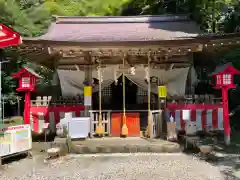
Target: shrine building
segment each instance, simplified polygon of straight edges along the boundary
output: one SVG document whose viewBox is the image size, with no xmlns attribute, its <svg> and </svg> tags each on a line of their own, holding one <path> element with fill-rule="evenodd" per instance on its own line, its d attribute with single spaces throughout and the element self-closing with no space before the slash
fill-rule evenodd
<svg viewBox="0 0 240 180">
<path fill-rule="evenodd" d="M 202 131 L 208 126 L 216 130 L 223 130 L 223 121 L 221 97 L 216 97 L 212 94 L 195 95 L 195 86 L 200 80 L 195 68 L 203 69 L 214 64 L 211 60 L 198 58 L 200 52 L 210 53 L 220 49 L 235 47 L 240 45 L 240 34 L 204 34 L 196 23 L 190 20 L 188 16 L 182 15 L 165 15 L 160 16 L 92 17 L 68 17 L 56 16 L 46 33 L 39 37 L 31 38 L 23 38 L 23 44 L 17 48 L 11 49 L 20 53 L 29 61 L 53 69 L 55 73 L 52 88 L 45 97 L 40 97 L 36 100 L 32 100 L 30 116 L 34 131 L 41 132 L 43 122 L 50 122 L 51 130 L 55 132 L 55 126 L 63 116 L 64 112 L 72 112 L 74 116 L 91 116 L 91 136 L 98 134 L 99 121 L 104 130 L 103 135 L 120 136 L 123 125 L 128 127 L 127 136 L 141 136 L 143 132 L 148 131 L 150 137 L 159 137 L 164 128 L 162 113 L 166 107 L 171 111 L 176 121 L 176 127 L 178 131 L 184 131 L 185 126 L 183 117 L 186 109 L 190 112 L 191 120 L 196 122 L 198 130 Z M 87 85 L 92 87 L 91 102 L 84 106 L 84 89 Z M 159 86 L 166 86 L 166 97 L 159 97 Z"/>
</svg>

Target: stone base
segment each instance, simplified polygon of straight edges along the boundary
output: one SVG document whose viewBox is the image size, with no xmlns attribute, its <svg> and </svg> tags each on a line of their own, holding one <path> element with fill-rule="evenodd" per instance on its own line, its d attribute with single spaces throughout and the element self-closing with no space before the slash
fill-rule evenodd
<svg viewBox="0 0 240 180">
<path fill-rule="evenodd" d="M 166 153 L 176 153 L 181 151 L 180 145 L 177 143 L 164 140 L 160 139 L 152 139 L 137 137 L 128 137 L 124 138 L 116 137 L 104 137 L 100 138 L 95 138 L 83 140 L 75 140 L 69 141 L 65 138 L 55 138 L 55 142 L 46 144 L 44 143 L 33 143 L 33 151 L 40 151 L 44 145 L 48 145 L 43 149 L 55 148 L 60 148 L 59 156 L 63 156 L 67 154 L 67 153 L 82 154 L 105 153 L 135 153 L 139 152 Z"/>
<path fill-rule="evenodd" d="M 170 142 L 164 140 L 156 139 L 150 139 L 135 137 L 120 138 L 108 137 L 109 138 L 104 137 L 106 138 L 94 139 L 90 139 L 83 141 L 72 141 L 72 145 L 70 151 L 71 153 L 82 154 L 106 153 L 132 153 L 143 152 L 164 153 L 162 152 L 169 153 L 173 153 L 180 152 L 181 150 L 180 145 L 176 143 Z"/>
</svg>

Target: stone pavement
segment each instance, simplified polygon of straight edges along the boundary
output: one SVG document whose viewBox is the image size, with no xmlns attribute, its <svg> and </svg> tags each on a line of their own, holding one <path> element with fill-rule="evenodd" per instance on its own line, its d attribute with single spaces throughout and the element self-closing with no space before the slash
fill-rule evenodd
<svg viewBox="0 0 240 180">
<path fill-rule="evenodd" d="M 129 137 L 125 138 L 115 137 L 105 137 L 101 138 L 96 138 L 79 141 L 72 141 L 71 147 L 71 151 L 72 153 L 81 154 L 102 153 L 126 153 L 147 152 L 152 152 L 159 153 L 168 152 L 166 153 L 180 152 L 180 145 L 176 143 L 170 142 L 164 140 L 158 139 L 151 139 L 136 137 Z"/>
<path fill-rule="evenodd" d="M 56 159 L 54 159 L 44 162 L 41 155 L 36 155 L 31 159 L 25 159 L 7 164 L 2 171 L 0 168 L 0 179 L 3 180 L 74 180 L 228 180 L 221 173 L 217 167 L 203 161 L 195 159 L 191 156 L 186 155 L 182 153 L 133 153 L 129 154 L 125 153 L 123 154 L 82 154 L 80 155 L 72 154 Z"/>
</svg>

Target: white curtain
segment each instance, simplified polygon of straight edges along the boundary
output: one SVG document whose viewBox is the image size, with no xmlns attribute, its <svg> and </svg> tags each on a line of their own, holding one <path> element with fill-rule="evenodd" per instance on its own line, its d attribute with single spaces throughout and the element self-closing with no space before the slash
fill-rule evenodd
<svg viewBox="0 0 240 180">
<path fill-rule="evenodd" d="M 185 93 L 185 89 L 187 77 L 188 75 L 189 67 L 185 68 L 181 68 L 169 70 L 165 71 L 166 70 L 153 69 L 151 68 L 149 73 L 150 77 L 154 76 L 156 77 L 165 83 L 167 87 L 168 95 L 172 96 L 176 95 L 177 96 L 183 96 Z M 127 78 L 140 87 L 147 91 L 148 90 L 148 86 L 145 79 L 146 79 L 146 73 L 144 69 L 140 67 L 136 69 L 136 74 L 134 75 L 127 75 Z M 151 92 L 157 94 L 158 92 L 156 84 L 155 86 L 151 86 Z"/>
<path fill-rule="evenodd" d="M 150 69 L 149 75 L 151 77 L 155 76 L 166 84 L 169 96 L 184 96 L 185 92 L 186 82 L 189 70 L 189 67 L 185 68 L 179 68 L 168 70 Z M 58 70 L 58 74 L 63 95 L 74 95 L 83 93 L 84 84 L 83 84 L 85 77 L 85 71 L 76 71 Z M 109 86 L 113 83 L 115 79 L 118 79 L 121 75 L 121 73 L 114 73 L 118 70 L 118 66 L 112 65 L 102 69 L 102 76 L 103 80 L 102 84 L 102 89 Z M 138 86 L 144 90 L 148 91 L 148 86 L 146 82 L 146 69 L 143 67 L 136 67 L 135 71 L 135 75 L 126 75 L 126 77 Z M 196 82 L 196 74 L 194 69 L 192 68 L 193 73 L 191 73 L 192 77 L 192 83 Z M 151 85 L 151 92 L 157 94 L 158 92 L 156 85 Z M 98 79 L 98 75 L 97 70 L 93 70 L 92 77 Z M 93 90 L 93 92 L 98 92 L 98 87 L 97 85 Z"/>
<path fill-rule="evenodd" d="M 194 84 L 195 86 L 197 82 L 198 82 L 196 70 L 192 67 L 191 70 L 191 83 L 192 87 Z"/>
<path fill-rule="evenodd" d="M 189 69 L 189 67 L 185 68 L 173 69 L 166 72 L 166 79 L 167 83 L 168 93 L 170 96 L 184 96 L 185 94 L 186 83 Z"/>
<path fill-rule="evenodd" d="M 62 96 L 70 96 L 79 95 L 83 94 L 84 85 L 83 83 L 85 79 L 85 72 L 83 71 L 77 71 L 61 70 L 57 70 L 57 75 L 58 73 L 61 88 L 62 94 Z"/>
<path fill-rule="evenodd" d="M 106 68 L 102 68 L 102 76 L 103 80 L 101 84 L 101 89 L 105 89 L 103 88 L 110 86 L 114 81 L 114 77 L 115 79 L 114 75 L 116 70 L 117 70 L 117 66 L 115 65 L 111 65 L 113 66 L 107 66 Z M 96 69 L 92 71 L 92 77 L 98 79 L 99 77 L 98 78 L 98 73 Z M 99 87 L 97 85 L 93 90 L 93 92 L 95 92 L 99 91 Z M 116 78 L 118 79 L 121 75 L 119 74 L 117 74 Z"/>
</svg>

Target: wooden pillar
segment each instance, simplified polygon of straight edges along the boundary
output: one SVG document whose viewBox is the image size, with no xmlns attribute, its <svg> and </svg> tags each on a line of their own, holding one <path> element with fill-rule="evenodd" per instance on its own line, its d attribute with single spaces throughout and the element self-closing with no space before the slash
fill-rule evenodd
<svg viewBox="0 0 240 180">
<path fill-rule="evenodd" d="M 167 134 L 167 123 L 166 114 L 168 110 L 167 109 L 167 98 L 162 98 L 158 96 L 159 104 L 159 109 L 162 110 L 161 117 L 162 115 L 162 119 L 161 130 L 162 132 L 160 133 L 164 135 Z M 159 86 L 163 86 L 167 84 L 164 84 L 164 80 L 162 83 L 160 80 L 159 85 Z"/>
<path fill-rule="evenodd" d="M 189 76 L 190 80 L 189 78 L 190 86 L 191 86 L 190 89 L 190 93 L 192 97 L 193 98 L 194 98 L 195 92 L 195 88 L 192 84 L 192 78 L 193 74 L 194 70 L 193 72 L 194 68 L 194 58 L 193 53 L 190 53 L 189 59 L 191 63 L 190 70 L 190 78 Z"/>
<path fill-rule="evenodd" d="M 52 85 L 53 87 L 52 92 L 54 93 L 51 93 L 52 97 L 52 99 L 57 100 L 59 97 L 60 96 L 62 95 L 61 91 L 61 87 L 59 92 L 59 88 L 60 84 L 59 78 L 57 73 L 58 63 L 58 59 L 61 57 L 57 56 L 53 58 L 53 64 L 54 74 L 52 80 Z"/>
<path fill-rule="evenodd" d="M 160 100 L 159 96 L 157 96 L 158 98 L 158 108 L 160 111 L 161 107 L 161 98 Z M 161 84 L 162 86 L 161 81 L 159 78 L 158 80 L 157 84 L 158 82 L 157 86 L 159 87 Z M 156 90 L 158 91 L 158 89 Z M 159 92 L 157 92 L 157 93 L 158 93 Z"/>
<path fill-rule="evenodd" d="M 148 120 L 147 131 L 146 133 L 147 137 L 151 137 L 152 124 L 151 113 L 151 86 L 150 77 L 151 79 L 150 70 L 151 56 L 151 52 L 149 52 L 148 55 L 148 67 L 147 67 L 148 69 L 147 74 L 148 90 Z"/>
<path fill-rule="evenodd" d="M 228 89 L 227 87 L 223 87 L 222 89 L 222 93 L 223 107 L 223 113 L 224 129 L 225 134 L 224 138 L 225 142 L 226 145 L 230 145 L 230 130 L 229 115 L 228 100 Z"/>
<path fill-rule="evenodd" d="M 25 92 L 24 109 L 24 124 L 30 124 L 30 112 L 31 100 L 30 96 L 31 97 L 30 91 L 26 91 L 28 92 Z"/>
<path fill-rule="evenodd" d="M 85 77 L 85 81 L 88 82 L 92 83 L 92 66 L 90 65 L 88 65 L 84 67 Z M 87 117 L 91 115 L 90 114 L 89 112 L 92 108 L 92 106 L 85 106 L 84 115 L 85 116 Z"/>
<path fill-rule="evenodd" d="M 159 88 L 158 91 L 158 100 L 159 110 L 161 110 L 162 121 L 161 124 L 161 136 L 165 136 L 167 133 L 167 123 L 166 114 L 165 116 L 167 109 L 167 87 L 166 90 L 166 97 L 160 97 L 159 90 Z M 158 82 L 158 88 L 161 86 L 167 86 L 165 78 L 165 75 L 163 75 L 163 79 L 159 79 Z M 166 60 L 168 57 L 169 56 L 165 56 Z"/>
</svg>

